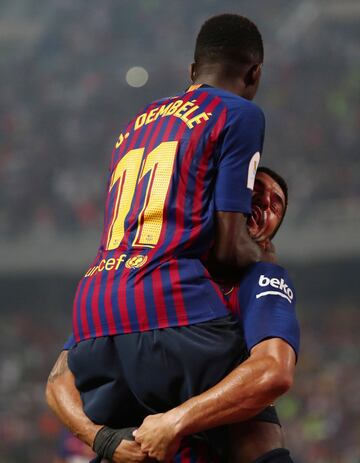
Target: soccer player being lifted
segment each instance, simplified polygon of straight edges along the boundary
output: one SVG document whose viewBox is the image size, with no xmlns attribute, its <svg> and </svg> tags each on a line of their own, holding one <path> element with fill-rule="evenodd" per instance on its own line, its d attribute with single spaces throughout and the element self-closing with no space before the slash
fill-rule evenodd
<svg viewBox="0 0 360 463">
<path fill-rule="evenodd" d="M 208 420 L 199 419 L 193 409 L 192 423 L 207 428 L 248 419 L 264 409 L 288 384 L 286 375 L 271 376 L 272 385 L 254 401 L 251 383 L 277 362 L 278 355 L 295 355 L 287 343 L 271 343 L 271 355 L 262 355 L 262 360 L 244 374 L 238 376 L 235 368 L 243 359 L 243 351 L 239 343 L 239 326 L 228 314 L 227 301 L 218 284 L 220 277 L 224 284 L 236 284 L 250 265 L 270 257 L 250 237 L 247 230 L 247 215 L 251 214 L 251 196 L 264 137 L 264 115 L 250 100 L 255 96 L 259 83 L 263 58 L 263 46 L 260 33 L 252 21 L 237 15 L 220 15 L 205 22 L 198 35 L 191 75 L 194 85 L 184 94 L 151 103 L 138 113 L 121 132 L 112 153 L 103 234 L 96 258 L 78 285 L 73 307 L 73 335 L 65 347 L 69 349 L 67 360 L 82 398 L 85 413 L 93 422 L 119 428 L 142 422 L 148 414 L 168 411 L 217 385 L 232 400 L 223 400 L 221 417 L 217 413 L 218 396 L 207 396 Z M 118 433 L 102 427 L 97 433 L 94 448 L 99 455 L 112 456 L 117 443 Z M 180 440 L 180 436 L 166 451 L 166 459 L 171 458 Z M 144 448 L 147 444 L 144 430 L 140 428 L 136 437 Z M 188 428 L 190 434 L 198 431 Z M 203 259 L 207 253 L 206 266 Z"/>
<path fill-rule="evenodd" d="M 295 360 L 299 345 L 299 330 L 295 313 L 295 293 L 291 282 L 285 270 L 278 265 L 260 262 L 252 265 L 244 275 L 239 285 L 226 289 L 229 309 L 242 327 L 238 342 L 243 348 L 243 364 L 236 370 L 236 375 L 248 377 L 248 370 L 254 368 L 255 375 L 250 375 L 251 383 L 240 385 L 246 392 L 233 397 L 229 388 L 215 388 L 162 415 L 155 415 L 145 420 L 146 439 L 144 453 L 137 443 L 128 441 L 132 438 L 131 432 L 123 432 L 124 439 L 114 453 L 113 461 L 123 463 L 148 461 L 145 450 L 149 444 L 154 446 L 151 451 L 166 453 L 166 446 L 179 436 L 187 436 L 186 421 L 198 433 L 210 427 L 209 419 L 219 420 L 223 423 L 223 401 L 231 403 L 235 414 L 240 401 L 247 396 L 246 389 L 250 387 L 253 395 L 251 400 L 266 402 L 266 396 L 275 397 L 273 388 L 277 384 L 277 394 L 284 392 L 291 383 Z M 197 439 L 185 437 L 180 448 L 173 461 L 177 463 L 214 463 L 227 460 L 232 463 L 269 462 L 292 462 L 288 452 L 283 446 L 283 436 L 274 407 L 268 407 L 250 421 L 230 426 L 231 441 L 227 441 L 227 435 L 216 432 L 199 435 Z M 248 231 L 258 245 L 271 250 L 271 240 L 281 225 L 287 208 L 287 187 L 285 181 L 271 169 L 260 168 L 257 173 L 253 195 L 252 215 L 248 219 Z M 66 353 L 62 353 L 65 365 L 62 373 L 48 383 L 48 403 L 68 427 L 90 445 L 101 426 L 94 425 L 84 413 L 80 396 L 75 386 L 73 376 L 66 364 Z M 209 411 L 207 405 L 212 403 L 211 395 L 217 395 L 214 407 Z M 144 427 L 136 433 L 141 436 Z M 229 449 L 227 456 L 224 447 Z"/>
</svg>

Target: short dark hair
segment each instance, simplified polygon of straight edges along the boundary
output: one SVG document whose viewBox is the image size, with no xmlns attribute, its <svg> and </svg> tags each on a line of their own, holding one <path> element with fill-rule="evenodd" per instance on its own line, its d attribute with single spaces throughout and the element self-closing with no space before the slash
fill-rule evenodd
<svg viewBox="0 0 360 463">
<path fill-rule="evenodd" d="M 279 185 L 282 190 L 284 194 L 285 200 L 285 206 L 281 220 L 270 238 L 272 239 L 275 235 L 280 227 L 284 219 L 287 210 L 288 204 L 288 187 L 287 183 L 283 177 L 279 174 L 273 170 L 265 166 L 261 166 L 257 169 L 257 173 L 262 172 L 268 175 Z"/>
<path fill-rule="evenodd" d="M 199 66 L 206 64 L 219 63 L 231 65 L 240 65 L 252 63 L 262 63 L 264 54 L 262 37 L 256 25 L 248 19 L 242 16 L 235 14 L 222 14 L 210 18 L 203 24 L 197 37 L 194 57 L 195 63 Z"/>
</svg>

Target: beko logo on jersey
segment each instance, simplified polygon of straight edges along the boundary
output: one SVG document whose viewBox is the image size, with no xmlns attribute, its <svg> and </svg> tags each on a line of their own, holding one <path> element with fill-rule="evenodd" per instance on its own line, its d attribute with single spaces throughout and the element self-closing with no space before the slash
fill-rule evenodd
<svg viewBox="0 0 360 463">
<path fill-rule="evenodd" d="M 275 291 L 271 290 L 262 292 L 257 294 L 256 297 L 257 299 L 264 296 L 271 295 L 277 295 L 282 297 L 286 299 L 291 303 L 292 303 L 294 296 L 293 292 L 289 286 L 288 286 L 283 278 L 280 279 L 276 278 L 270 278 L 264 275 L 261 275 L 258 282 L 259 286 L 264 288 L 269 286 L 279 291 Z"/>
</svg>

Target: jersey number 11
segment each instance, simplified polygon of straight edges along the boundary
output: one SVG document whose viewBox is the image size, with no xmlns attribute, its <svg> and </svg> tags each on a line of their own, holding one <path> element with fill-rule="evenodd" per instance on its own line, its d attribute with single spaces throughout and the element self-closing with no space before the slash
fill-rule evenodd
<svg viewBox="0 0 360 463">
<path fill-rule="evenodd" d="M 154 247 L 158 243 L 163 223 L 163 211 L 173 169 L 174 161 L 177 150 L 178 141 L 172 141 L 161 143 L 144 158 L 145 148 L 132 149 L 123 156 L 114 169 L 110 182 L 109 193 L 117 184 L 117 190 L 113 212 L 106 242 L 106 250 L 113 250 L 119 246 L 124 236 L 125 230 L 125 220 L 129 212 L 136 192 L 136 188 L 145 175 L 150 172 L 143 206 L 138 215 L 136 235 L 132 244 L 136 246 Z"/>
</svg>

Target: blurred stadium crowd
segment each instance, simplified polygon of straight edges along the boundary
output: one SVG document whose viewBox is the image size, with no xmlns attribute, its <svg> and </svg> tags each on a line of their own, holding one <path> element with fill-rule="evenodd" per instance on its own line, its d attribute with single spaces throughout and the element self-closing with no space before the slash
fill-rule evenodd
<svg viewBox="0 0 360 463">
<path fill-rule="evenodd" d="M 179 92 L 189 84 L 186 69 L 192 57 L 194 39 L 200 24 L 210 15 L 226 11 L 243 13 L 256 21 L 264 37 L 266 54 L 262 87 L 256 100 L 265 111 L 268 124 L 263 162 L 279 170 L 290 184 L 290 207 L 285 229 L 305 228 L 311 221 L 322 232 L 333 218 L 340 230 L 339 239 L 347 240 L 340 232 L 346 222 L 355 229 L 360 223 L 360 160 L 358 154 L 360 122 L 360 53 L 358 29 L 360 10 L 358 1 L 308 0 L 245 0 L 240 3 L 233 0 L 205 0 L 173 2 L 162 0 L 76 0 L 25 0 L 1 0 L 0 10 L 0 241 L 4 249 L 10 247 L 12 259 L 22 259 L 13 254 L 17 242 L 26 238 L 27 247 L 47 236 L 53 236 L 51 243 L 70 235 L 74 249 L 92 231 L 99 236 L 107 166 L 113 144 L 124 122 L 147 101 Z M 77 267 L 66 277 L 49 280 L 43 275 L 6 278 L 7 268 L 0 258 L 0 288 L 2 296 L 0 335 L 0 463 L 50 463 L 54 455 L 60 427 L 43 402 L 44 382 L 70 327 L 70 306 Z M 356 367 L 360 361 L 356 334 L 360 328 L 359 300 L 351 294 L 346 298 L 335 297 L 341 283 L 334 285 L 333 301 L 314 305 L 312 297 L 317 287 L 306 288 L 301 296 L 302 350 L 295 387 L 278 405 L 296 463 L 360 463 L 360 379 Z M 147 84 L 140 88 L 131 87 L 125 80 L 127 70 L 140 65 L 150 74 Z M 333 269 L 346 279 L 346 265 L 340 271 L 334 263 Z M 355 254 L 360 255 L 358 237 L 352 244 Z M 94 247 L 89 250 L 89 260 L 95 252 Z M 329 250 L 337 246 L 328 242 Z"/>
<path fill-rule="evenodd" d="M 1 140 L 0 185 L 0 236 L 17 236 L 32 233 L 87 232 L 100 226 L 107 165 L 113 144 L 124 122 L 147 101 L 181 91 L 188 83 L 186 68 L 191 59 L 196 31 L 203 20 L 214 12 L 239 10 L 233 1 L 202 0 L 194 2 L 163 2 L 159 0 L 87 2 L 63 0 L 15 2 L 3 0 L 1 4 L 0 113 Z M 269 2 L 242 2 L 245 13 L 255 19 L 263 33 L 266 50 L 263 85 L 257 100 L 267 115 L 267 132 L 264 161 L 280 169 L 289 182 L 292 190 L 290 216 L 292 221 L 302 224 L 310 219 L 309 204 L 318 221 L 329 204 L 344 214 L 360 203 L 359 173 L 360 167 L 356 141 L 360 127 L 360 66 L 358 40 L 358 21 L 340 17 L 331 8 L 332 1 L 303 2 L 276 0 Z M 131 88 L 124 79 L 129 68 L 142 65 L 150 75 L 148 85 L 139 89 Z"/>
</svg>

